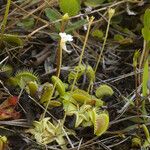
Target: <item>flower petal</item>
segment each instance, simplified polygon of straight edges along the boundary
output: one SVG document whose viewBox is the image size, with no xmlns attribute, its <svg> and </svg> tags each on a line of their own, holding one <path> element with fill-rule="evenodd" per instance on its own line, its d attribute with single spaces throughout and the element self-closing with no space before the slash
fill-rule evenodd
<svg viewBox="0 0 150 150">
<path fill-rule="evenodd" d="M 59 33 L 59 34 L 61 38 L 61 40 L 63 40 L 65 42 L 69 41 L 73 41 L 73 39 L 72 35 L 68 34 L 64 33 L 66 32 L 61 33 L 63 32 Z"/>
</svg>

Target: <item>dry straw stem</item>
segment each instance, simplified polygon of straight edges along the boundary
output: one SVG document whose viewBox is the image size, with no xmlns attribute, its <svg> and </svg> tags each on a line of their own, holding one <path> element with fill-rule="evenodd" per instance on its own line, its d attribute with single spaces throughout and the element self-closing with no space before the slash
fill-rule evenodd
<svg viewBox="0 0 150 150">
<path fill-rule="evenodd" d="M 80 59 L 78 65 L 79 67 L 81 65 L 84 53 L 86 45 L 90 31 L 91 26 L 94 19 L 94 17 L 92 16 L 89 21 L 88 25 L 88 29 L 86 35 L 83 47 L 80 55 Z M 74 80 L 72 85 L 71 92 L 74 90 L 74 87 L 77 80 L 77 75 L 78 77 L 79 70 L 77 70 Z"/>
<path fill-rule="evenodd" d="M 106 43 L 108 35 L 108 33 L 110 25 L 111 18 L 112 18 L 115 12 L 115 10 L 110 8 L 108 10 L 108 15 L 109 15 L 107 27 L 106 32 L 104 39 L 104 40 L 100 54 L 98 58 L 98 59 L 94 72 L 95 70 L 95 74 L 98 68 L 98 66 L 100 62 L 102 56 Z"/>
</svg>

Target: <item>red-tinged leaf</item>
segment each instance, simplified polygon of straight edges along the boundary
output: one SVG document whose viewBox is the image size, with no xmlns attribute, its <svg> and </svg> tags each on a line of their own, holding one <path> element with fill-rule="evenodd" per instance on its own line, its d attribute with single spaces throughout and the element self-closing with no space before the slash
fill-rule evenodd
<svg viewBox="0 0 150 150">
<path fill-rule="evenodd" d="M 10 97 L 4 101 L 4 102 L 0 104 L 0 109 L 4 109 L 9 107 L 14 106 L 16 105 L 18 101 L 18 97 L 16 96 L 12 96 Z"/>
<path fill-rule="evenodd" d="M 11 118 L 11 112 L 12 114 L 14 110 L 12 108 L 10 109 L 1 109 L 0 112 L 0 120 L 8 119 Z"/>
<path fill-rule="evenodd" d="M 10 119 L 11 118 L 16 119 L 20 118 L 20 113 L 14 110 L 14 108 L 10 108 L 12 107 L 5 109 L 1 109 L 0 112 L 0 120 Z"/>
<path fill-rule="evenodd" d="M 17 96 L 13 96 L 9 98 L 8 99 L 9 103 L 11 106 L 15 106 L 16 105 L 18 101 L 18 97 Z"/>
</svg>

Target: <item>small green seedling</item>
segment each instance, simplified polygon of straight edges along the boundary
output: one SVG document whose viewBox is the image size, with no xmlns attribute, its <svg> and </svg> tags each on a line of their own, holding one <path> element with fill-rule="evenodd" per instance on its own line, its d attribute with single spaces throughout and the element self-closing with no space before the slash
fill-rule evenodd
<svg viewBox="0 0 150 150">
<path fill-rule="evenodd" d="M 140 148 L 142 144 L 141 138 L 139 137 L 135 137 L 133 138 L 132 139 L 132 147 Z"/>
</svg>

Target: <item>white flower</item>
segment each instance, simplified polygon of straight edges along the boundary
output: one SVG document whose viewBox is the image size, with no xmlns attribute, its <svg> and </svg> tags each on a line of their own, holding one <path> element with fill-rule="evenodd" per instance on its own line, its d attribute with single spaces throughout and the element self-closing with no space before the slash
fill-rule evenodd
<svg viewBox="0 0 150 150">
<path fill-rule="evenodd" d="M 72 51 L 67 50 L 66 43 L 67 41 L 71 42 L 69 41 L 73 41 L 73 36 L 69 34 L 66 34 L 65 32 L 63 33 L 59 33 L 59 34 L 61 38 L 60 45 L 62 48 L 64 50 L 69 53 Z"/>
<path fill-rule="evenodd" d="M 85 10 L 85 12 L 90 13 L 92 11 L 92 7 L 88 6 L 90 7 L 86 7 Z"/>
</svg>

